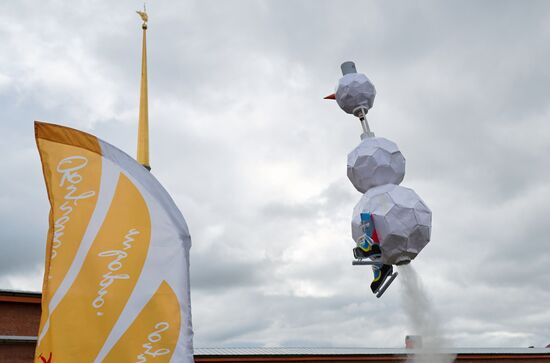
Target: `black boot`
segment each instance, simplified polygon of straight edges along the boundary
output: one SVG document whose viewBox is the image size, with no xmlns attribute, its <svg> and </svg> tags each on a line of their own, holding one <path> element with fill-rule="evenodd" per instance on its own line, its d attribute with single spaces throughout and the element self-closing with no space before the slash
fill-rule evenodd
<svg viewBox="0 0 550 363">
<path fill-rule="evenodd" d="M 375 244 L 371 245 L 367 251 L 366 251 L 361 248 L 357 247 L 353 249 L 353 253 L 355 258 L 358 259 L 375 258 L 380 256 L 381 255 L 381 251 L 379 246 Z"/>
<path fill-rule="evenodd" d="M 373 293 L 377 293 L 380 288 L 388 277 L 393 273 L 393 269 L 392 265 L 388 265 L 384 264 L 378 271 L 377 273 L 375 270 L 375 278 L 371 284 L 371 289 Z"/>
</svg>

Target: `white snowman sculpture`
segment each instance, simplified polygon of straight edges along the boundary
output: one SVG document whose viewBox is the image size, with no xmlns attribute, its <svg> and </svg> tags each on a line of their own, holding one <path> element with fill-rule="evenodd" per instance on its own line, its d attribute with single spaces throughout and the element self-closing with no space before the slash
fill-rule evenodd
<svg viewBox="0 0 550 363">
<path fill-rule="evenodd" d="M 338 82 L 336 93 L 325 98 L 335 99 L 342 110 L 359 118 L 363 129 L 360 144 L 349 153 L 347 161 L 347 175 L 354 187 L 363 195 L 353 210 L 351 227 L 353 240 L 359 245 L 365 237 L 365 225 L 360 214 L 368 213 L 371 217 L 381 253 L 374 262 L 354 261 L 354 264 L 387 265 L 395 265 L 408 264 L 424 247 L 430 241 L 432 213 L 425 203 L 412 189 L 400 186 L 405 174 L 405 159 L 395 143 L 385 138 L 376 137 L 369 127 L 366 117 L 368 111 L 373 105 L 376 92 L 374 86 L 365 75 L 357 72 L 353 62 L 344 62 L 341 67 L 343 76 Z M 394 273 L 392 278 L 381 292 L 385 290 L 398 274 Z"/>
</svg>

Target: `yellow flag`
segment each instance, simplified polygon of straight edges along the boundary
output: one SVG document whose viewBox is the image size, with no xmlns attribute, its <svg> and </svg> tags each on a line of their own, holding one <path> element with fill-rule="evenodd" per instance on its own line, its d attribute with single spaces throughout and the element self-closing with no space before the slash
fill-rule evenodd
<svg viewBox="0 0 550 363">
<path fill-rule="evenodd" d="M 36 122 L 35 132 L 50 203 L 50 225 L 47 239 L 45 272 L 43 285 L 42 314 L 35 361 L 39 363 L 110 362 L 193 362 L 191 311 L 189 284 L 189 252 L 191 241 L 185 220 L 166 191 L 146 169 L 125 153 L 98 138 L 80 131 L 56 125 Z"/>
</svg>

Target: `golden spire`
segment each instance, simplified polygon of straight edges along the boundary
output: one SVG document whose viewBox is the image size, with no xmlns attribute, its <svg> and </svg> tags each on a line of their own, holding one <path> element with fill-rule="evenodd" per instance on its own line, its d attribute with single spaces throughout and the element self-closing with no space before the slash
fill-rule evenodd
<svg viewBox="0 0 550 363">
<path fill-rule="evenodd" d="M 139 125 L 138 132 L 137 161 L 150 171 L 149 156 L 149 141 L 148 118 L 148 102 L 147 67 L 146 44 L 146 35 L 148 16 L 144 5 L 144 11 L 137 11 L 143 21 L 142 26 L 143 31 L 142 50 L 141 86 L 140 93 Z"/>
</svg>

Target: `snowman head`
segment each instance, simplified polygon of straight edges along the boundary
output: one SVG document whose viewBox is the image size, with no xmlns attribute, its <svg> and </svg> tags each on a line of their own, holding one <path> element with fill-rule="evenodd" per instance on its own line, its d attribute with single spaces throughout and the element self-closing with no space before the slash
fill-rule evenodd
<svg viewBox="0 0 550 363">
<path fill-rule="evenodd" d="M 338 83 L 335 95 L 335 99 L 342 110 L 349 114 L 352 114 L 358 117 L 364 116 L 373 105 L 376 94 L 375 88 L 371 81 L 362 73 L 357 73 L 355 65 L 353 62 L 344 62 L 341 66 L 343 76 Z"/>
</svg>

